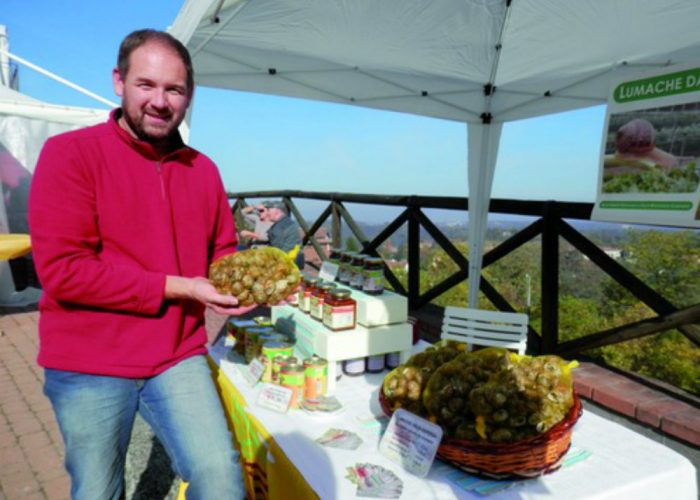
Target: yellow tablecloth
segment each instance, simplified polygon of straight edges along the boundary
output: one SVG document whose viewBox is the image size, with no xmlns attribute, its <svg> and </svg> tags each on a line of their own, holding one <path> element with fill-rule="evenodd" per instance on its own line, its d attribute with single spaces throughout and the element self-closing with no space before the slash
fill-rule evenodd
<svg viewBox="0 0 700 500">
<path fill-rule="evenodd" d="M 213 360 L 209 359 L 213 374 L 227 417 L 236 447 L 239 450 L 245 488 L 249 499 L 313 499 L 318 497 L 259 421 L 245 410 L 245 401 L 240 393 L 219 368 Z M 182 483 L 177 500 L 184 500 L 186 496 L 186 484 Z"/>
<path fill-rule="evenodd" d="M 30 236 L 27 234 L 0 234 L 0 260 L 8 260 L 24 256 L 31 251 L 31 245 Z"/>
</svg>

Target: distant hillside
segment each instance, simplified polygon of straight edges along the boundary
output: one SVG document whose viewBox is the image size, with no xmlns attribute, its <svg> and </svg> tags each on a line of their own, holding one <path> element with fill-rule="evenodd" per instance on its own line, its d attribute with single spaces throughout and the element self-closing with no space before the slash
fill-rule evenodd
<svg viewBox="0 0 700 500">
<path fill-rule="evenodd" d="M 631 227 L 640 231 L 652 229 L 663 231 L 673 231 L 679 229 L 665 227 L 617 224 L 589 221 L 569 221 L 577 230 L 587 235 L 599 243 L 608 244 L 614 243 L 625 237 L 627 230 Z M 516 218 L 510 219 L 502 218 L 489 221 L 487 232 L 487 241 L 502 241 L 531 224 L 534 219 Z M 468 237 L 468 223 L 436 223 L 437 227 L 452 241 L 466 241 Z M 386 228 L 385 224 L 378 224 L 360 221 L 356 223 L 370 240 L 374 238 Z M 404 245 L 407 239 L 407 230 L 405 225 L 391 236 L 392 245 L 398 247 Z M 421 228 L 420 241 L 431 241 L 431 237 L 425 229 Z M 344 239 L 352 234 L 348 227 L 344 226 L 343 231 Z"/>
</svg>

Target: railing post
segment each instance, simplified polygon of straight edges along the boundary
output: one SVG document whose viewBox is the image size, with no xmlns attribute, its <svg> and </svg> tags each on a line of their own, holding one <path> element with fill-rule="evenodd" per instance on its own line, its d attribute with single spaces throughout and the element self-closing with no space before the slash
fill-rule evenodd
<svg viewBox="0 0 700 500">
<path fill-rule="evenodd" d="M 341 221 L 341 217 L 337 205 L 335 201 L 331 201 L 332 211 L 332 227 L 331 229 L 332 233 L 331 238 L 332 236 L 333 247 L 338 248 L 343 248 L 344 244 L 342 240 Z"/>
<path fill-rule="evenodd" d="M 420 225 L 417 217 L 415 213 L 416 207 L 409 203 L 409 208 L 410 212 L 408 220 L 408 301 L 410 309 L 416 308 L 420 294 Z"/>
<path fill-rule="evenodd" d="M 541 330 L 542 341 L 541 348 L 543 354 L 555 352 L 558 342 L 558 318 L 559 274 L 559 236 L 557 226 L 558 215 L 556 202 L 550 201 L 545 203 L 543 218 L 541 260 L 542 275 L 541 288 L 542 305 Z"/>
</svg>

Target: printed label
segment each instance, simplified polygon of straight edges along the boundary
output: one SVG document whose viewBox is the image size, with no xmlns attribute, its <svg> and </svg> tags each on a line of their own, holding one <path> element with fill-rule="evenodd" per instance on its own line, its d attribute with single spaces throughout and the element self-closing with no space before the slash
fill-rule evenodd
<svg viewBox="0 0 700 500">
<path fill-rule="evenodd" d="M 256 403 L 259 406 L 281 413 L 286 413 L 289 407 L 294 392 L 288 388 L 273 384 L 265 383 L 263 386 Z"/>
<path fill-rule="evenodd" d="M 443 434 L 441 427 L 402 409 L 398 409 L 393 415 L 385 432 L 380 442 L 379 449 L 381 453 L 391 460 L 404 467 L 407 471 L 420 477 L 425 477 L 428 473 L 433 462 Z"/>
</svg>

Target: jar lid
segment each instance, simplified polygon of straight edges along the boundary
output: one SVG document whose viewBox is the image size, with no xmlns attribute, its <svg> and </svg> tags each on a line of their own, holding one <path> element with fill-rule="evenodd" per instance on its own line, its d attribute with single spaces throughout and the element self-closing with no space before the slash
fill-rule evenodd
<svg viewBox="0 0 700 500">
<path fill-rule="evenodd" d="M 308 276 L 310 277 L 304 277 L 304 283 L 307 284 L 313 284 L 315 285 L 321 282 L 322 281 L 321 278 Z"/>
<path fill-rule="evenodd" d="M 369 255 L 365 254 L 358 253 L 352 256 L 354 262 L 363 262 L 366 258 L 370 257 Z"/>
<path fill-rule="evenodd" d="M 370 257 L 372 256 L 365 258 L 365 262 L 366 264 L 375 265 L 380 265 L 383 263 L 383 259 L 379 257 Z"/>
<path fill-rule="evenodd" d="M 332 289 L 337 287 L 337 284 L 333 282 L 322 282 L 318 284 L 317 283 L 316 287 L 325 291 Z"/>
<path fill-rule="evenodd" d="M 330 293 L 333 298 L 346 298 L 350 297 L 351 293 L 352 292 L 348 289 L 340 288 L 334 288 L 336 289 L 332 289 Z"/>
</svg>

